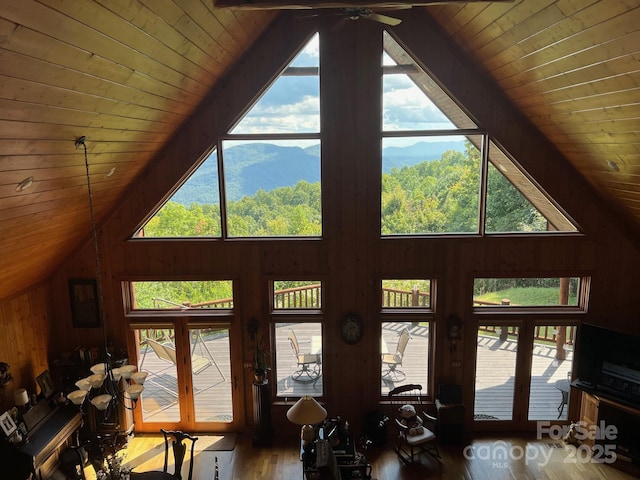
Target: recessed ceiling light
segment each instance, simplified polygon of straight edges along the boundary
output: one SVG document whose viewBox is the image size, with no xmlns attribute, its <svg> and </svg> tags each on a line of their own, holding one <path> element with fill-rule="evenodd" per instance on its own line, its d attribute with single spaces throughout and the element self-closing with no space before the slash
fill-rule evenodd
<svg viewBox="0 0 640 480">
<path fill-rule="evenodd" d="M 105 178 L 109 178 L 110 177 L 115 173 L 116 169 L 116 167 L 114 166 L 105 174 Z"/>
<path fill-rule="evenodd" d="M 607 165 L 610 170 L 614 171 L 618 171 L 620 170 L 618 164 L 611 160 L 607 160 Z"/>
<path fill-rule="evenodd" d="M 16 187 L 16 192 L 21 192 L 31 187 L 33 183 L 35 177 L 31 176 L 27 178 L 26 178 L 19 183 Z"/>
</svg>

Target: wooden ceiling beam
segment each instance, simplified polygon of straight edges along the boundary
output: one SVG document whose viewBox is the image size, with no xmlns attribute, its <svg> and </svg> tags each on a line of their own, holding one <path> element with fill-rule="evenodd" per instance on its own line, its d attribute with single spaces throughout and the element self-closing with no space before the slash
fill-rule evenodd
<svg viewBox="0 0 640 480">
<path fill-rule="evenodd" d="M 318 0 L 301 0 L 293 2 L 289 1 L 253 0 L 213 0 L 214 8 L 226 8 L 231 7 L 241 9 L 251 9 L 255 10 L 270 9 L 307 9 L 330 8 L 406 8 L 414 6 L 425 6 L 456 3 L 471 3 L 475 1 L 488 1 L 486 0 L 440 0 L 424 1 L 388 0 L 384 1 L 358 0 L 353 0 L 346 2 L 342 2 Z M 513 2 L 513 0 L 491 0 L 494 2 Z"/>
</svg>

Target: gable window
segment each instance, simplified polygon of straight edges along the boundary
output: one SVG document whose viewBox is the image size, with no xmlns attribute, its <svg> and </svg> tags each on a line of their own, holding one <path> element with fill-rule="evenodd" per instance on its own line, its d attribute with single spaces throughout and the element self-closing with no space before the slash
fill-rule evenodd
<svg viewBox="0 0 640 480">
<path fill-rule="evenodd" d="M 212 151 L 189 177 L 156 212 L 137 233 L 137 237 L 264 237 L 318 237 L 322 235 L 319 62 L 319 42 L 316 34 L 243 116 L 214 147 Z"/>
<path fill-rule="evenodd" d="M 465 113 L 386 31 L 384 36 L 382 113 L 382 157 L 381 234 L 385 236 L 402 235 L 525 233 L 555 231 L 576 232 L 577 228 L 549 198 Z"/>
</svg>

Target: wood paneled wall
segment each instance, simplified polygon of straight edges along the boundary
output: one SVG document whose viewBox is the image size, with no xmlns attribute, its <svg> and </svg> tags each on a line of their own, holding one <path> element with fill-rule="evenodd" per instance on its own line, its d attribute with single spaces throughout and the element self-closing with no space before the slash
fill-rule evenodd
<svg viewBox="0 0 640 480">
<path fill-rule="evenodd" d="M 340 88 L 341 96 L 323 95 L 321 107 L 323 114 L 323 238 L 319 240 L 200 240 L 196 242 L 148 240 L 131 242 L 125 240 L 222 133 L 236 119 L 245 106 L 293 55 L 296 48 L 314 32 L 314 26 L 303 21 L 290 22 L 288 16 L 281 16 L 224 83 L 155 160 L 103 226 L 101 238 L 107 314 L 114 338 L 124 340 L 127 333 L 119 282 L 134 279 L 232 279 L 237 285 L 235 328 L 242 328 L 243 345 L 236 345 L 250 361 L 250 348 L 244 330 L 245 322 L 254 316 L 269 327 L 269 280 L 280 278 L 322 279 L 326 286 L 324 317 L 324 398 L 330 414 L 356 419 L 377 407 L 379 387 L 378 335 L 380 303 L 378 289 L 380 278 L 434 278 L 437 282 L 434 375 L 433 384 L 443 380 L 461 382 L 468 377 L 474 341 L 471 311 L 473 277 L 482 275 L 555 276 L 591 276 L 592 286 L 587 320 L 640 334 L 634 277 L 640 269 L 640 254 L 585 182 L 566 163 L 512 108 L 502 95 L 448 45 L 433 23 L 414 15 L 397 30 L 401 43 L 418 55 L 422 64 L 447 79 L 447 90 L 464 98 L 472 112 L 526 169 L 536 173 L 538 182 L 583 226 L 585 235 L 412 238 L 382 240 L 379 236 L 380 160 L 377 113 L 380 100 L 380 54 L 373 46 L 381 46 L 380 26 L 372 22 L 349 22 L 339 28 L 321 25 L 321 58 L 331 60 L 333 66 L 322 70 L 323 91 Z M 82 252 L 65 264 L 53 280 L 57 326 L 69 326 L 66 309 L 57 301 L 67 294 L 67 278 L 93 269 L 89 254 Z M 356 311 L 366 320 L 363 341 L 352 347 L 343 343 L 337 333 L 340 316 L 347 311 Z M 466 320 L 461 349 L 450 351 L 443 319 L 454 313 Z M 246 407 L 246 423 L 251 423 L 250 371 L 239 364 L 231 366 Z M 279 432 L 295 433 L 296 428 L 285 420 L 286 405 L 276 405 L 273 416 Z M 414 37 L 411 31 L 429 32 L 428 42 Z M 58 343 L 77 341 L 76 331 Z M 462 367 L 452 367 L 453 360 L 462 362 Z"/>
<path fill-rule="evenodd" d="M 14 405 L 13 391 L 20 388 L 26 388 L 30 394 L 40 392 L 35 378 L 45 370 L 49 368 L 48 359 L 49 352 L 55 335 L 52 328 L 54 316 L 52 307 L 53 303 L 50 284 L 46 283 L 20 295 L 0 305 L 0 360 L 9 364 L 13 380 L 0 394 L 0 413 Z"/>
</svg>

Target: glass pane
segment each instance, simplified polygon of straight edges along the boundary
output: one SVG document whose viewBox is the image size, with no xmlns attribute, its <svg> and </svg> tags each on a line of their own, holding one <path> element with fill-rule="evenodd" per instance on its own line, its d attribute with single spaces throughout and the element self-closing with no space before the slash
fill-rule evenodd
<svg viewBox="0 0 640 480">
<path fill-rule="evenodd" d="M 229 330 L 225 328 L 205 328 L 203 329 L 190 329 L 192 378 L 195 416 L 195 422 L 233 422 L 232 396 L 232 388 L 230 366 L 230 355 Z"/>
<path fill-rule="evenodd" d="M 217 154 L 215 149 L 188 179 L 134 236 L 140 237 L 221 237 L 220 195 L 219 188 Z"/>
<path fill-rule="evenodd" d="M 173 329 L 137 329 L 136 334 L 140 348 L 140 356 L 137 370 L 149 372 L 144 384 L 144 390 L 138 403 L 142 408 L 142 414 L 143 422 L 180 422 L 180 407 L 178 399 L 178 390 L 176 360 L 175 338 Z"/>
<path fill-rule="evenodd" d="M 273 281 L 274 289 L 273 309 L 320 309 L 322 296 L 322 284 L 318 281 Z"/>
<path fill-rule="evenodd" d="M 547 221 L 541 214 L 528 200 L 499 170 L 489 163 L 488 170 L 488 178 L 485 228 L 488 233 L 525 232 L 548 231 Z"/>
<path fill-rule="evenodd" d="M 567 420 L 568 404 L 570 393 L 569 382 L 570 384 L 573 359 L 573 350 L 576 326 L 537 325 L 535 329 L 533 350 L 528 419 L 533 420 L 551 420 L 556 419 Z"/>
<path fill-rule="evenodd" d="M 275 323 L 276 363 L 275 373 L 276 377 L 276 395 L 282 397 L 299 397 L 306 394 L 313 396 L 319 396 L 323 394 L 322 362 L 322 323 Z"/>
<path fill-rule="evenodd" d="M 407 74 L 383 74 L 383 131 L 437 130 L 453 129 L 457 128 L 448 119 L 433 103 Z"/>
<path fill-rule="evenodd" d="M 383 138 L 381 220 L 383 235 L 451 233 L 478 233 L 480 178 L 480 150 L 474 145 L 481 145 L 481 136 L 439 136 L 425 137 Z"/>
<path fill-rule="evenodd" d="M 519 329 L 515 326 L 482 325 L 478 327 L 475 385 L 474 420 L 484 421 L 489 420 L 512 420 L 514 398 L 517 345 Z"/>
<path fill-rule="evenodd" d="M 473 301 L 474 307 L 490 307 L 501 306 L 505 308 L 514 307 L 577 306 L 580 289 L 580 278 L 575 277 L 571 278 L 474 278 L 474 296 Z"/>
<path fill-rule="evenodd" d="M 303 133 L 320 131 L 319 72 L 319 36 L 315 35 L 301 52 L 297 56 L 289 66 L 297 68 L 294 73 L 288 68 L 276 80 L 230 133 L 237 134 L 274 133 Z"/>
<path fill-rule="evenodd" d="M 383 108 L 382 117 L 383 131 L 406 131 L 466 128 L 471 129 L 477 127 L 459 107 L 392 37 L 389 33 L 384 31 L 384 52 L 382 57 L 383 71 L 383 95 L 382 100 Z"/>
<path fill-rule="evenodd" d="M 381 395 L 387 395 L 390 390 L 402 385 L 416 383 L 422 385 L 422 392 L 428 395 L 429 375 L 428 363 L 429 355 L 429 337 L 430 327 L 429 322 L 390 321 L 392 322 L 383 322 L 380 341 L 381 363 Z"/>
<path fill-rule="evenodd" d="M 431 308 L 431 280 L 408 280 L 398 279 L 396 280 L 382 280 L 382 308 Z"/>
<path fill-rule="evenodd" d="M 232 281 L 187 281 L 157 282 L 131 282 L 131 287 L 134 310 L 143 309 L 163 309 L 178 310 L 201 309 L 212 309 L 216 308 L 227 309 L 233 308 L 233 290 Z"/>
<path fill-rule="evenodd" d="M 576 232 L 577 228 L 567 217 L 531 179 L 524 173 L 520 166 L 490 140 L 489 149 L 489 157 L 485 229 L 487 233 L 531 232 L 544 232 L 548 231 L 563 232 Z"/>
<path fill-rule="evenodd" d="M 269 143 L 230 141 L 223 142 L 224 154 L 224 172 L 227 206 L 227 221 L 229 236 L 234 237 L 311 236 L 320 236 L 322 231 L 320 173 L 320 152 L 318 140 L 280 140 Z"/>
</svg>

